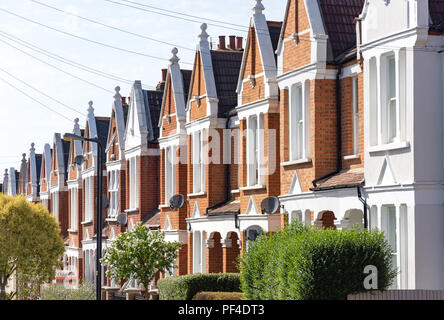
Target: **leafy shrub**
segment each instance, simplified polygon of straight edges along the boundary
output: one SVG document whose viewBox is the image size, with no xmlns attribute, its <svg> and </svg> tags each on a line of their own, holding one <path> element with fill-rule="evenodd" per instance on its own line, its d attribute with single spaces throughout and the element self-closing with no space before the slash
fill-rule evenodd
<svg viewBox="0 0 444 320">
<path fill-rule="evenodd" d="M 239 292 L 199 292 L 201 293 L 197 293 L 194 297 L 193 300 L 202 300 L 200 301 L 208 300 L 208 301 L 212 300 L 227 301 L 231 301 L 242 300 L 243 294 Z"/>
<path fill-rule="evenodd" d="M 365 267 L 369 265 L 376 266 L 378 271 L 378 290 L 385 290 L 392 284 L 397 272 L 391 265 L 391 248 L 381 232 L 364 230 L 316 230 L 296 222 L 287 227 L 283 232 L 261 237 L 255 242 L 250 243 L 249 250 L 241 258 L 241 286 L 244 293 L 244 298 L 250 300 L 329 300 L 346 299 L 347 295 L 365 292 L 364 280 L 367 275 L 363 273 Z"/>
<path fill-rule="evenodd" d="M 53 284 L 43 287 L 40 296 L 40 300 L 96 300 L 95 292 L 95 288 L 94 284 L 90 282 L 85 282 L 87 283 L 80 284 L 77 289 L 68 289 L 61 285 Z"/>
<path fill-rule="evenodd" d="M 239 274 L 195 274 L 176 277 L 171 277 L 159 280 L 157 285 L 159 289 L 159 300 L 192 300 L 195 295 L 200 292 L 241 292 L 240 287 L 240 279 Z"/>
</svg>

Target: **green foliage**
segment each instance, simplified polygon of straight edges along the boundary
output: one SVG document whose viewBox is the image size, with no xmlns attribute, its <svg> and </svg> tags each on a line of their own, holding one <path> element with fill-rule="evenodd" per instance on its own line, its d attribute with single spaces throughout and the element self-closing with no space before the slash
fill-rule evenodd
<svg viewBox="0 0 444 320">
<path fill-rule="evenodd" d="M 104 266 L 108 267 L 107 276 L 119 282 L 125 282 L 133 278 L 137 279 L 146 289 L 157 273 L 164 273 L 167 271 L 172 272 L 177 255 L 177 251 L 182 245 L 177 242 L 166 242 L 164 233 L 160 231 L 152 232 L 147 228 L 140 224 L 133 230 L 120 234 L 118 237 L 105 252 L 104 257 L 101 261 Z M 147 301 L 149 297 L 149 293 L 147 289 L 145 293 Z"/>
<path fill-rule="evenodd" d="M 240 281 L 239 274 L 232 274 L 228 273 L 226 274 L 197 274 L 175 277 L 169 277 L 158 281 L 157 285 L 159 289 L 159 300 L 192 300 L 195 295 L 200 292 L 241 292 L 240 287 Z"/>
<path fill-rule="evenodd" d="M 202 292 L 198 293 L 194 296 L 193 300 L 199 300 L 203 301 L 205 300 L 209 301 L 213 300 L 226 301 L 231 301 L 242 300 L 243 294 L 239 292 Z"/>
<path fill-rule="evenodd" d="M 44 287 L 41 291 L 40 300 L 96 300 L 94 283 L 90 282 L 85 283 L 81 284 L 75 289 L 69 289 L 64 287 L 64 286 L 53 284 Z"/>
<path fill-rule="evenodd" d="M 385 290 L 392 284 L 397 272 L 391 265 L 391 248 L 380 231 L 348 230 L 338 231 L 329 229 L 315 230 L 297 222 L 286 227 L 285 231 L 261 237 L 255 242 L 249 243 L 249 250 L 240 258 L 241 276 L 241 286 L 246 300 L 327 300 L 346 299 L 347 295 L 365 292 L 364 280 L 367 275 L 363 273 L 365 267 L 369 265 L 376 266 L 378 271 L 378 290 Z"/>
<path fill-rule="evenodd" d="M 64 244 L 60 234 L 59 224 L 53 216 L 40 204 L 34 204 L 27 202 L 24 196 L 11 197 L 0 194 L 0 300 L 6 298 L 4 289 L 7 282 L 15 274 L 19 283 L 17 299 L 30 299 L 34 298 L 39 287 L 44 282 L 48 282 L 54 279 L 56 268 L 60 266 L 60 259 L 65 250 Z"/>
</svg>

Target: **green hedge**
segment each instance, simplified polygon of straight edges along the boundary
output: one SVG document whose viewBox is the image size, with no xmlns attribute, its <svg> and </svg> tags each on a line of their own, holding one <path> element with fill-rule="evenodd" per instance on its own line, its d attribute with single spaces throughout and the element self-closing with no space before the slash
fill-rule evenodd
<svg viewBox="0 0 444 320">
<path fill-rule="evenodd" d="M 243 294 L 239 292 L 199 292 L 201 293 L 197 293 L 194 297 L 193 300 L 198 300 L 205 301 L 205 300 L 209 301 L 213 300 L 218 301 L 231 301 L 242 300 Z"/>
<path fill-rule="evenodd" d="M 157 284 L 159 291 L 159 300 L 192 300 L 195 295 L 200 292 L 241 292 L 240 287 L 240 278 L 239 274 L 195 274 L 176 277 L 171 277 L 159 280 Z"/>
<path fill-rule="evenodd" d="M 316 230 L 299 223 L 293 223 L 282 232 L 259 238 L 256 242 L 250 243 L 248 251 L 241 258 L 241 287 L 246 300 L 329 300 L 346 299 L 348 294 L 356 294 L 365 291 L 364 280 L 367 275 L 363 273 L 365 267 L 369 265 L 377 266 L 378 273 L 378 290 L 384 290 L 388 288 L 396 276 L 397 271 L 393 269 L 391 262 L 391 249 L 381 232 L 364 230 L 347 230 L 343 231 L 327 230 Z"/>
</svg>

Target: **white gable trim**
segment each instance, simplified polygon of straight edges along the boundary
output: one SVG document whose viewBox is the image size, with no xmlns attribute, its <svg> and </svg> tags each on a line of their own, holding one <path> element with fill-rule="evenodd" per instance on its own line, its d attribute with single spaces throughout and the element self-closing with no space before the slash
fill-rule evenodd
<svg viewBox="0 0 444 320">
<path fill-rule="evenodd" d="M 254 200 L 253 196 L 251 196 L 249 202 L 246 212 L 247 215 L 258 215 L 259 213 L 258 209 Z"/>
</svg>

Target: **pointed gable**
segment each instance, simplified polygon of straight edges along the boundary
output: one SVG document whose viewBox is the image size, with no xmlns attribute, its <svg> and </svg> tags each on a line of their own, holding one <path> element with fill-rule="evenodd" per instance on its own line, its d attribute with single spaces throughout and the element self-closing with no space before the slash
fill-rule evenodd
<svg viewBox="0 0 444 320">
<path fill-rule="evenodd" d="M 79 178 L 79 169 L 76 163 L 75 162 L 76 157 L 78 156 L 82 156 L 83 154 L 83 142 L 79 140 L 75 140 L 71 142 L 70 143 L 69 149 L 68 172 L 68 179 L 69 181 L 73 181 Z M 72 133 L 78 136 L 83 136 L 82 130 L 80 130 L 79 121 L 78 117 L 73 121 L 75 122 L 74 127 Z"/>
<path fill-rule="evenodd" d="M 53 154 L 51 168 L 51 186 L 63 186 L 66 180 L 67 168 L 69 153 L 69 142 L 62 140 L 60 133 L 55 133 L 54 137 L 53 148 Z"/>
<path fill-rule="evenodd" d="M 40 191 L 43 192 L 48 192 L 49 188 L 52 159 L 52 150 L 49 144 L 45 144 L 44 149 L 42 156 L 42 161 L 40 179 Z"/>
<path fill-rule="evenodd" d="M 188 70 L 180 70 L 179 60 L 181 60 L 177 57 L 178 49 L 173 47 L 172 53 L 173 55 L 170 61 L 169 67 L 167 71 L 167 76 L 161 110 L 160 114 L 159 125 L 161 132 L 161 137 L 166 136 L 173 132 L 178 134 L 178 128 L 180 128 L 180 122 L 186 120 L 186 107 L 188 92 L 190 85 L 192 71 Z"/>
<path fill-rule="evenodd" d="M 38 197 L 40 190 L 40 177 L 42 161 L 42 154 L 35 154 L 35 144 L 32 142 L 31 146 L 27 164 L 27 172 L 26 191 L 26 195 L 34 197 L 34 201 Z"/>
<path fill-rule="evenodd" d="M 265 16 L 262 12 L 265 8 L 259 0 L 253 10 L 253 14 L 250 20 L 250 27 L 238 81 L 237 91 L 241 96 L 241 104 L 245 104 L 271 96 L 277 96 L 278 90 L 276 81 L 277 73 L 277 64 L 275 52 L 282 24 L 281 22 L 267 22 Z"/>
<path fill-rule="evenodd" d="M 110 122 L 106 147 L 107 161 L 114 161 L 124 159 L 125 141 L 125 135 L 126 119 L 128 107 L 127 105 L 123 103 L 122 98 L 120 94 L 120 87 L 116 87 L 115 90 L 114 100 L 112 106 L 112 113 Z"/>
<path fill-rule="evenodd" d="M 87 120 L 86 127 L 84 135 L 87 138 L 98 138 L 104 149 L 106 146 L 107 139 L 109 128 L 110 118 L 104 117 L 96 117 L 94 114 L 93 102 L 90 100 L 89 104 Z M 85 141 L 83 144 L 83 153 L 86 157 L 83 167 L 84 170 L 95 166 L 98 153 L 98 147 L 96 143 Z M 107 160 L 103 157 L 103 163 Z"/>
<path fill-rule="evenodd" d="M 129 108 L 125 134 L 125 148 L 127 151 L 139 147 L 148 145 L 148 143 L 153 143 L 157 142 L 159 135 L 159 129 L 158 125 L 163 97 L 163 92 L 154 90 L 143 90 L 141 81 L 135 81 L 132 88 Z"/>
</svg>

